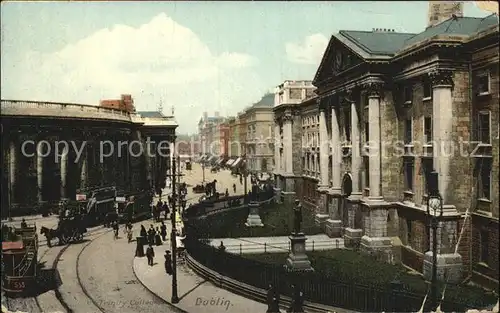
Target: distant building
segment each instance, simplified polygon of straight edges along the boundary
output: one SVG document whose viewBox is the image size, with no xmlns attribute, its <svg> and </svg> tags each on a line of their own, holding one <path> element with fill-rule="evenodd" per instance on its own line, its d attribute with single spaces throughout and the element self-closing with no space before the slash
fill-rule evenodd
<svg viewBox="0 0 500 313">
<path fill-rule="evenodd" d="M 125 111 L 131 113 L 135 112 L 134 101 L 131 95 L 127 94 L 123 94 L 120 99 L 109 99 L 101 100 L 99 106 L 103 107 L 108 108 Z"/>
</svg>

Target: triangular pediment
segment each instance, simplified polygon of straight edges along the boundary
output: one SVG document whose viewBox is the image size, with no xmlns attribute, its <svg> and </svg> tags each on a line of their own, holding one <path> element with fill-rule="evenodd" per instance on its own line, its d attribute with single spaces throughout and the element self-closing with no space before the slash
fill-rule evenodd
<svg viewBox="0 0 500 313">
<path fill-rule="evenodd" d="M 357 54 L 339 40 L 333 36 L 331 36 L 330 40 L 314 77 L 313 84 L 316 86 L 322 82 L 343 72 L 363 62 L 364 62 L 361 56 Z"/>
</svg>

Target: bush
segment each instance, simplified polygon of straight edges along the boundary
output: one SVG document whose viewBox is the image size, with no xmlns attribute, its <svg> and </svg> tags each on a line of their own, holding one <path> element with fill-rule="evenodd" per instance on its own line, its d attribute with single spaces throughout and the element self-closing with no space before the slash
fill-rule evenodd
<svg viewBox="0 0 500 313">
<path fill-rule="evenodd" d="M 355 283 L 365 285 L 371 287 L 383 289 L 390 289 L 392 281 L 396 279 L 401 282 L 403 291 L 413 293 L 419 295 L 423 298 L 428 291 L 429 286 L 420 275 L 410 275 L 404 267 L 381 262 L 375 260 L 369 256 L 348 250 L 330 250 L 328 251 L 319 251 L 309 252 L 308 256 L 316 273 L 322 275 L 326 278 L 333 281 L 339 281 L 345 283 Z M 482 289 L 478 287 L 466 285 L 456 285 L 448 284 L 445 295 L 445 302 L 443 307 L 450 306 L 454 307 L 458 304 L 471 308 L 484 308 L 497 302 L 498 296 L 492 293 L 487 293 Z M 288 255 L 283 253 L 265 253 L 263 254 L 244 254 L 242 257 L 269 264 L 285 264 Z M 440 285 L 439 290 L 443 290 L 444 285 Z"/>
</svg>

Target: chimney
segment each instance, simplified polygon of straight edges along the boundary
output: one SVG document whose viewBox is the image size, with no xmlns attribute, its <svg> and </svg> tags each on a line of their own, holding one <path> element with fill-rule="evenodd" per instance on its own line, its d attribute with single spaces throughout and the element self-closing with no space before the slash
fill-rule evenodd
<svg viewBox="0 0 500 313">
<path fill-rule="evenodd" d="M 427 28 L 434 26 L 453 17 L 454 16 L 459 17 L 463 17 L 463 1 L 429 1 L 428 16 L 428 21 Z"/>
</svg>

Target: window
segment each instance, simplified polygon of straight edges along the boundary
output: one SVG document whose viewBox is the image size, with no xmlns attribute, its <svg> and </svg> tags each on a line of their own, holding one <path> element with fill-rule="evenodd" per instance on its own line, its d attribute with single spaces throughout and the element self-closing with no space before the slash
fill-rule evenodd
<svg viewBox="0 0 500 313">
<path fill-rule="evenodd" d="M 491 195 L 491 159 L 481 159 L 477 161 L 480 162 L 480 167 L 478 181 L 478 198 L 481 199 L 485 199 L 489 200 Z"/>
<path fill-rule="evenodd" d="M 403 91 L 404 93 L 404 103 L 407 104 L 411 104 L 412 100 L 412 87 L 410 84 L 409 86 L 405 86 Z"/>
<path fill-rule="evenodd" d="M 430 117 L 424 117 L 424 144 L 427 144 L 431 142 L 432 140 L 432 118 Z"/>
<path fill-rule="evenodd" d="M 365 141 L 368 142 L 369 140 L 369 123 L 367 122 L 365 122 Z"/>
<path fill-rule="evenodd" d="M 344 109 L 344 123 L 345 127 L 344 132 L 345 130 L 345 136 L 347 141 L 351 141 L 351 117 L 350 110 L 351 109 L 348 108 Z"/>
<path fill-rule="evenodd" d="M 428 157 L 420 159 L 422 162 L 421 167 L 422 173 L 424 177 L 424 182 L 425 192 L 427 193 L 429 192 L 428 179 L 429 175 L 433 170 L 433 158 Z"/>
<path fill-rule="evenodd" d="M 489 252 L 489 241 L 488 234 L 489 236 L 488 230 L 484 229 L 480 231 L 480 258 L 479 262 L 483 263 L 488 264 Z"/>
<path fill-rule="evenodd" d="M 489 72 L 483 72 L 477 76 L 477 80 L 478 84 L 477 86 L 478 90 L 478 95 L 488 95 L 490 92 L 490 77 Z"/>
<path fill-rule="evenodd" d="M 407 145 L 411 144 L 412 140 L 412 119 L 409 118 L 404 120 L 404 141 L 405 145 Z"/>
<path fill-rule="evenodd" d="M 491 143 L 490 139 L 490 112 L 488 111 L 480 111 L 478 115 L 478 141 L 485 144 L 489 144 Z"/>
<path fill-rule="evenodd" d="M 404 169 L 405 189 L 407 191 L 413 191 L 414 165 L 414 159 L 412 158 L 404 158 L 404 165 L 403 163 Z"/>
<path fill-rule="evenodd" d="M 410 219 L 406 219 L 407 237 L 407 245 L 409 245 L 410 247 L 412 240 L 412 221 Z"/>
<path fill-rule="evenodd" d="M 425 81 L 423 84 L 423 100 L 428 100 L 432 98 L 432 90 L 431 83 L 429 81 Z"/>
</svg>

